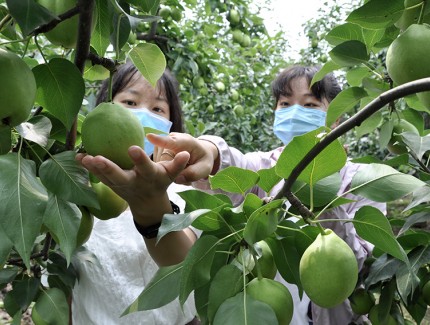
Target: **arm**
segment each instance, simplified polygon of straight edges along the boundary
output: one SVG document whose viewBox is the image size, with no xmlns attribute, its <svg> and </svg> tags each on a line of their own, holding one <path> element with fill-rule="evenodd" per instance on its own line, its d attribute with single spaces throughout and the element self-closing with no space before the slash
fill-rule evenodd
<svg viewBox="0 0 430 325">
<path fill-rule="evenodd" d="M 77 160 L 89 171 L 110 187 L 119 195 L 127 201 L 136 223 L 145 228 L 161 222 L 163 215 L 167 213 L 173 213 L 167 193 L 167 189 L 171 182 L 187 165 L 189 158 L 189 154 L 185 152 L 177 154 L 174 160 L 153 163 L 140 147 L 131 147 L 128 152 L 136 165 L 130 170 L 124 170 L 111 161 L 101 156 L 78 155 Z M 162 238 L 159 243 L 155 245 L 156 239 L 145 239 L 148 250 L 152 257 L 159 266 L 171 265 L 176 264 L 183 260 L 196 239 L 194 234 L 189 228 L 185 230 L 171 233 Z"/>
</svg>

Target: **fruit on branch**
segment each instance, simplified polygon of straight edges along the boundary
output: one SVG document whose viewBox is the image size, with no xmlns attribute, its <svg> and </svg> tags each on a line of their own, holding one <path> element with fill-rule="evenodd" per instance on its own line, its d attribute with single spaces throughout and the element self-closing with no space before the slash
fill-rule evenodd
<svg viewBox="0 0 430 325">
<path fill-rule="evenodd" d="M 136 116 L 128 109 L 118 104 L 112 103 L 101 103 L 87 115 L 82 125 L 81 130 L 82 143 L 87 153 L 93 156 L 100 155 L 109 159 L 124 169 L 130 169 L 135 165 L 128 154 L 128 147 L 135 145 L 143 148 L 144 142 L 144 133 L 142 125 Z"/>
<path fill-rule="evenodd" d="M 386 60 L 387 72 L 395 84 L 399 85 L 419 79 L 423 78 L 430 77 L 430 25 L 424 24 L 420 25 L 416 24 L 412 24 L 391 43 L 387 51 Z M 428 108 L 430 108 L 430 91 L 417 93 L 418 99 Z"/>
<path fill-rule="evenodd" d="M 375 304 L 375 299 L 372 294 L 365 290 L 365 289 L 360 287 L 360 288 L 355 289 L 351 296 L 349 297 L 350 305 L 354 313 L 359 315 L 363 315 L 368 314 L 371 309 Z"/>
<path fill-rule="evenodd" d="M 94 223 L 94 216 L 90 214 L 90 212 L 84 207 L 80 207 L 80 210 L 82 214 L 80 222 L 80 224 L 77 235 L 77 247 L 81 246 L 86 242 L 87 242 L 91 234 Z"/>
<path fill-rule="evenodd" d="M 217 82 L 216 82 L 214 86 L 215 86 L 216 91 L 220 92 L 224 92 L 225 90 L 225 86 L 223 82 L 219 81 Z"/>
<path fill-rule="evenodd" d="M 44 34 L 49 41 L 53 44 L 65 47 L 66 48 L 75 48 L 77 40 L 78 35 L 79 21 L 79 16 L 75 14 L 74 16 L 65 20 L 61 22 L 55 27 L 51 30 L 45 33 Z M 62 14 L 73 8 L 77 5 L 77 0 L 38 0 L 39 4 L 40 4 L 56 15 Z M 96 16 L 94 12 L 93 16 L 92 27 L 93 31 L 95 27 L 95 20 L 97 16 Z"/>
<path fill-rule="evenodd" d="M 256 278 L 251 280 L 246 287 L 246 294 L 257 300 L 267 304 L 272 308 L 276 315 L 279 325 L 288 325 L 291 321 L 293 313 L 293 302 L 292 297 L 288 289 L 281 283 L 272 279 L 262 278 Z"/>
<path fill-rule="evenodd" d="M 232 25 L 235 25 L 239 23 L 241 18 L 239 12 L 235 9 L 231 9 L 228 14 L 227 17 L 227 18 Z"/>
<path fill-rule="evenodd" d="M 34 103 L 36 95 L 36 82 L 33 73 L 26 63 L 18 56 L 16 54 L 6 50 L 0 49 L 0 66 L 1 76 L 3 81 L 0 87 L 0 126 L 7 125 L 13 127 L 22 123 L 28 118 Z"/>
<path fill-rule="evenodd" d="M 91 185 L 95 192 L 97 196 L 98 201 L 100 205 L 100 210 L 92 207 L 88 207 L 89 212 L 99 219 L 106 220 L 118 217 L 121 213 L 127 209 L 128 203 L 122 198 L 118 195 L 108 186 L 101 182 L 96 183 L 92 183 Z"/>
<path fill-rule="evenodd" d="M 258 271 L 257 269 L 259 266 L 262 277 L 270 279 L 274 279 L 277 273 L 277 269 L 272 252 L 268 244 L 263 240 L 256 243 L 256 244 L 261 250 L 261 256 L 257 260 L 256 266 L 252 269 L 251 274 L 254 278 L 258 276 Z"/>
<path fill-rule="evenodd" d="M 354 254 L 351 248 L 336 234 L 330 229 L 326 229 L 323 234 L 319 234 L 315 240 L 305 251 L 300 261 L 299 269 L 300 279 L 304 290 L 311 300 L 316 304 L 324 308 L 331 308 L 341 303 L 351 295 L 356 285 L 358 278 L 358 265 Z"/>
</svg>

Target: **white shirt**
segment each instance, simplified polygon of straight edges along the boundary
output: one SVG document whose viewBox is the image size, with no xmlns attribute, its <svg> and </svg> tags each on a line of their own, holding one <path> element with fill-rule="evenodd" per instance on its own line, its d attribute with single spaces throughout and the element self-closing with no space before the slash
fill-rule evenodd
<svg viewBox="0 0 430 325">
<path fill-rule="evenodd" d="M 196 314 L 192 293 L 182 309 L 178 299 L 156 310 L 142 311 L 133 313 L 120 317 L 123 312 L 140 294 L 159 268 L 148 253 L 143 237 L 135 229 L 131 212 L 128 209 L 118 217 L 105 221 L 95 218 L 93 230 L 90 238 L 84 246 L 98 257 L 99 265 L 95 264 L 90 261 L 81 260 L 78 265 L 79 281 L 73 290 L 72 315 L 74 325 L 112 325 L 125 324 L 158 325 L 171 324 L 182 325 L 191 321 Z M 169 198 L 183 210 L 185 203 L 175 192 L 190 188 L 172 183 L 168 190 Z"/>
</svg>

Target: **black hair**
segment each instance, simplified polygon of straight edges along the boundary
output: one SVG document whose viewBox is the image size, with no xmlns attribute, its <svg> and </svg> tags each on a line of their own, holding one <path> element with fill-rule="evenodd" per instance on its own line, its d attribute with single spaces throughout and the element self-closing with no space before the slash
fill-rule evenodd
<svg viewBox="0 0 430 325">
<path fill-rule="evenodd" d="M 183 123 L 181 103 L 179 97 L 179 86 L 178 82 L 171 72 L 167 68 L 159 80 L 158 79 L 157 86 L 159 92 L 164 94 L 169 105 L 170 113 L 170 120 L 172 123 L 171 132 L 184 132 Z M 113 76 L 112 81 L 112 99 L 118 93 L 125 89 L 133 80 L 134 76 L 139 73 L 139 72 L 135 65 L 129 61 L 119 66 Z M 103 81 L 96 98 L 96 105 L 108 101 L 108 92 L 109 78 Z"/>
<path fill-rule="evenodd" d="M 272 83 L 272 93 L 275 100 L 275 107 L 281 95 L 287 95 L 292 92 L 291 88 L 291 84 L 293 80 L 304 77 L 310 85 L 315 74 L 320 70 L 320 66 L 304 66 L 294 65 L 280 72 L 279 74 Z M 333 100 L 341 90 L 341 88 L 333 73 L 328 73 L 319 81 L 313 84 L 311 88 L 311 92 L 318 100 L 322 100 L 324 97 L 329 103 Z"/>
</svg>

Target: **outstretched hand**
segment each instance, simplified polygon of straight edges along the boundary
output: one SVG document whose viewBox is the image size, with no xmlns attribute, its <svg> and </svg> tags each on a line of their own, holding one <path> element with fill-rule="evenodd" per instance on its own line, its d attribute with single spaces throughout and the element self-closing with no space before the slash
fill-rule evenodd
<svg viewBox="0 0 430 325">
<path fill-rule="evenodd" d="M 133 146 L 129 148 L 128 152 L 135 165 L 131 170 L 124 170 L 108 159 L 102 156 L 94 156 L 82 154 L 78 154 L 76 158 L 78 162 L 101 181 L 110 187 L 120 196 L 128 202 L 131 209 L 136 210 L 143 207 L 147 209 L 158 202 L 165 201 L 167 188 L 184 169 L 187 166 L 190 156 L 187 152 L 178 153 L 172 161 L 165 161 L 153 162 L 139 146 Z"/>
<path fill-rule="evenodd" d="M 148 140 L 156 146 L 155 148 L 153 157 L 154 161 L 163 161 L 173 159 L 171 158 L 177 159 L 178 155 L 182 155 L 184 151 L 189 153 L 190 157 L 187 166 L 175 177 L 175 182 L 179 184 L 186 184 L 206 178 L 216 169 L 218 154 L 218 150 L 215 145 L 207 141 L 199 140 L 187 134 L 173 132 L 166 136 L 161 136 L 154 134 L 146 134 Z M 167 151 L 168 155 L 165 154 Z"/>
</svg>

